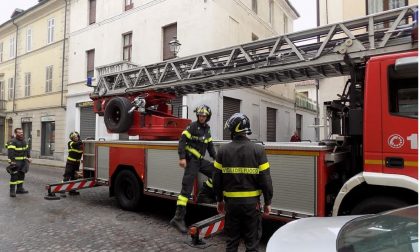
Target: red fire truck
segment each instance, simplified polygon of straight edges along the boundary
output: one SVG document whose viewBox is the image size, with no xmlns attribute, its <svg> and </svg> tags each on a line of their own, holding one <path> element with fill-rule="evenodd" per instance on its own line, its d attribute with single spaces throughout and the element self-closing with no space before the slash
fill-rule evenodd
<svg viewBox="0 0 420 252">
<path fill-rule="evenodd" d="M 274 190 L 270 218 L 299 218 L 303 217 L 371 213 L 416 203 L 418 199 L 418 129 L 418 94 L 418 67 L 416 23 L 413 18 L 418 6 L 410 6 L 402 8 L 305 31 L 293 33 L 187 57 L 173 59 L 152 65 L 140 66 L 127 62 L 120 62 L 98 68 L 99 78 L 91 95 L 95 112 L 102 116 L 109 132 L 138 136 L 139 140 L 121 141 L 85 140 L 84 146 L 83 179 L 48 185 L 48 199 L 55 199 L 55 193 L 104 185 L 109 187 L 110 196 L 115 196 L 123 209 L 132 210 L 140 206 L 144 195 L 175 199 L 180 191 L 183 172 L 178 166 L 177 139 L 190 120 L 173 117 L 170 103 L 175 96 L 221 89 L 250 88 L 259 86 L 338 76 L 350 76 L 342 96 L 325 104 L 332 132 L 337 138 L 314 143 L 264 143 L 270 164 Z M 196 203 L 196 194 L 202 178 L 198 177 L 191 203 Z M 224 145 L 224 141 L 215 141 L 216 146 Z"/>
</svg>

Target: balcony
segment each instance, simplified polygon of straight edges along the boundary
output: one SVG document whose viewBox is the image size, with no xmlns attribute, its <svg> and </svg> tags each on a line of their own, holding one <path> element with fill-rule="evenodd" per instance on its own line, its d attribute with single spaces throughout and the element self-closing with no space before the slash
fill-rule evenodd
<svg viewBox="0 0 420 252">
<path fill-rule="evenodd" d="M 317 106 L 316 102 L 302 94 L 298 93 L 295 93 L 295 106 L 301 108 L 317 112 Z"/>
</svg>

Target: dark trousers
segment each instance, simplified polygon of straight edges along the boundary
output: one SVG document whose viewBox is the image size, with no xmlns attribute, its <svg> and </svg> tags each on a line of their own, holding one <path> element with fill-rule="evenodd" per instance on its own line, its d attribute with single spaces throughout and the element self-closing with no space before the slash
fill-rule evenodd
<svg viewBox="0 0 420 252">
<path fill-rule="evenodd" d="M 258 251 L 259 242 L 262 234 L 262 225 L 261 212 L 257 208 L 257 204 L 243 204 L 233 203 L 226 202 L 225 209 L 226 210 L 224 231 L 227 237 L 226 244 L 226 251 L 229 252 L 233 251 L 237 251 L 241 239 L 243 239 L 247 251 Z"/>
<path fill-rule="evenodd" d="M 193 187 L 194 180 L 198 173 L 199 172 L 203 173 L 205 175 L 209 178 L 212 178 L 214 168 L 213 164 L 209 161 L 205 159 L 201 159 L 191 158 L 193 159 L 187 161 L 187 165 L 185 169 L 182 181 L 182 184 L 181 195 L 187 198 L 189 198 L 191 194 Z"/>
<path fill-rule="evenodd" d="M 25 177 L 25 173 L 22 171 L 17 171 L 11 174 L 11 175 L 9 184 L 12 185 L 22 184 L 24 181 Z"/>
<path fill-rule="evenodd" d="M 65 171 L 63 177 L 63 181 L 68 181 L 77 179 L 76 178 L 75 173 L 80 170 L 79 169 L 80 164 L 78 163 L 73 163 L 67 162 L 66 164 Z"/>
</svg>

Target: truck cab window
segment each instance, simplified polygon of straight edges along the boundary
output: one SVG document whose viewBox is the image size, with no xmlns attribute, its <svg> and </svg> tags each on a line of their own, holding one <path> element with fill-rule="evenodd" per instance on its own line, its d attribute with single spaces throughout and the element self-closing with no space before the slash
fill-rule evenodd
<svg viewBox="0 0 420 252">
<path fill-rule="evenodd" d="M 389 100 L 390 108 L 389 106 L 390 113 L 395 115 L 413 118 L 418 118 L 418 81 L 417 68 L 411 72 L 410 69 L 405 69 L 405 71 L 395 71 L 393 66 L 390 66 L 388 71 L 389 89 Z"/>
</svg>

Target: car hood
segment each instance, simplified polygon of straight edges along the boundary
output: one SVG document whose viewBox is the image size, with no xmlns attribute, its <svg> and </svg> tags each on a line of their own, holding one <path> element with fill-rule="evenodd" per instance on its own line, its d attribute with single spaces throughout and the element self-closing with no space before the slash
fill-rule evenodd
<svg viewBox="0 0 420 252">
<path fill-rule="evenodd" d="M 312 217 L 296 220 L 286 224 L 277 230 L 270 239 L 267 245 L 266 252 L 275 252 L 279 251 L 283 252 L 297 252 L 295 251 L 303 252 L 307 251 L 314 252 L 336 252 L 336 239 L 339 232 L 343 225 L 349 221 L 358 217 L 359 216 L 341 216 L 337 217 Z"/>
</svg>

